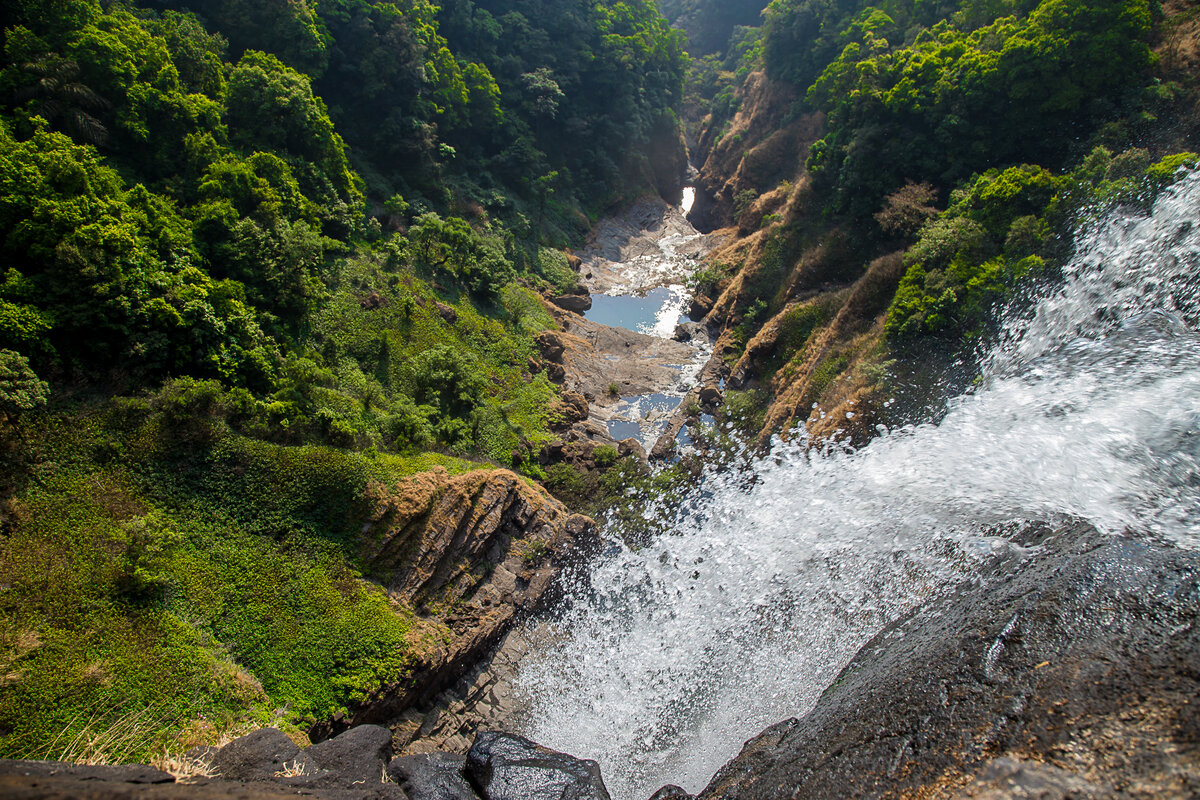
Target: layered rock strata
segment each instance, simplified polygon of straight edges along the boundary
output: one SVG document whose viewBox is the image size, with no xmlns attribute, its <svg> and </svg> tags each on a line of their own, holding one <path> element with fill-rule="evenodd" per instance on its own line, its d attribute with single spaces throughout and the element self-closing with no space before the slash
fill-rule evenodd
<svg viewBox="0 0 1200 800">
<path fill-rule="evenodd" d="M 425 703 L 487 655 L 513 623 L 551 598 L 555 579 L 569 559 L 585 557 L 596 538 L 594 522 L 586 517 L 570 513 L 563 505 L 509 470 L 480 470 L 453 477 L 439 468 L 407 478 L 394 486 L 374 485 L 368 490 L 369 515 L 360 537 L 360 559 L 367 573 L 384 585 L 393 599 L 415 610 L 419 619 L 444 628 L 444 636 L 419 654 L 410 677 L 381 687 L 345 714 L 317 724 L 309 733 L 317 741 L 354 725 L 389 721 L 414 704 Z"/>
</svg>

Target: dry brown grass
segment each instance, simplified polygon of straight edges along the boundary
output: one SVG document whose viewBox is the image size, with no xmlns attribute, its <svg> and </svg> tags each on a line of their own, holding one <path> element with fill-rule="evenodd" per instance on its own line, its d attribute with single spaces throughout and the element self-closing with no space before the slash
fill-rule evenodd
<svg viewBox="0 0 1200 800">
<path fill-rule="evenodd" d="M 302 777 L 308 774 L 305 763 L 298 759 L 291 762 L 285 762 L 282 769 L 274 773 L 274 777 L 290 778 L 297 777 Z"/>
<path fill-rule="evenodd" d="M 198 779 L 215 777 L 216 775 L 210 759 L 202 757 L 190 757 L 178 754 L 163 753 L 163 754 L 150 760 L 151 766 L 173 775 L 178 783 L 188 783 Z"/>
<path fill-rule="evenodd" d="M 91 765 L 127 763 L 134 753 L 144 752 L 148 743 L 168 724 L 172 714 L 160 707 L 132 708 L 112 719 L 108 709 L 81 712 L 64 726 L 60 735 L 44 746 L 35 757 L 49 760 Z M 67 738 L 71 730 L 76 732 Z M 78 724 L 87 715 L 82 725 Z"/>
</svg>

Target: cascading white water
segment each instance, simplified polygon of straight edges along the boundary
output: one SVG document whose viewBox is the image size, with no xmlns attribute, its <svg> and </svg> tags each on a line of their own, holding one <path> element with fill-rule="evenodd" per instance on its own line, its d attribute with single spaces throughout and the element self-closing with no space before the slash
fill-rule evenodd
<svg viewBox="0 0 1200 800">
<path fill-rule="evenodd" d="M 573 578 L 570 605 L 551 625 L 549 641 L 522 669 L 517 686 L 531 702 L 524 733 L 549 746 L 599 761 L 614 798 L 641 800 L 668 781 L 697 792 L 745 740 L 772 722 L 805 712 L 858 648 L 887 622 L 954 582 L 974 580 L 973 569 L 991 549 L 1017 547 L 994 533 L 1024 522 L 1082 517 L 1103 531 L 1155 536 L 1192 548 L 1200 542 L 1200 175 L 1190 175 L 1159 197 L 1150 216 L 1118 211 L 1081 235 L 1063 284 L 1009 324 L 973 391 L 952 401 L 939 422 L 885 432 L 863 449 L 818 451 L 782 445 L 747 470 L 714 471 L 694 495 L 668 509 L 648 499 L 647 518 L 669 519 L 661 534 L 636 552 L 619 543 Z"/>
</svg>

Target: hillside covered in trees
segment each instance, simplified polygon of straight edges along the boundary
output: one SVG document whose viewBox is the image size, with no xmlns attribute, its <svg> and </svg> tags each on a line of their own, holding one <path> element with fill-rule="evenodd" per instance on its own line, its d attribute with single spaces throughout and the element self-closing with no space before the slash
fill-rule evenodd
<svg viewBox="0 0 1200 800">
<path fill-rule="evenodd" d="M 678 194 L 685 158 L 676 115 L 685 64 L 681 38 L 646 0 L 595 3 L 524 0 L 425 2 L 124 2 L 25 0 L 3 5 L 0 101 L 0 547 L 0 755 L 121 759 L 177 748 L 271 714 L 297 731 L 412 673 L 421 656 L 450 634 L 366 580 L 361 529 L 396 480 L 437 467 L 451 475 L 495 464 L 541 475 L 534 454 L 559 416 L 559 388 L 549 380 L 532 337 L 554 324 L 538 294 L 576 287 L 564 248 L 579 243 L 602 211 L 645 192 Z"/>
<path fill-rule="evenodd" d="M 1071 230 L 1116 204 L 1145 205 L 1197 160 L 1197 16 L 1189 5 L 1138 0 L 772 0 L 587 0 L 17 0 L 0 13 L 0 757 L 124 760 L 180 751 L 256 725 L 277 724 L 299 739 L 410 681 L 454 640 L 455 592 L 422 595 L 420 607 L 384 590 L 417 545 L 404 539 L 405 487 L 429 504 L 456 493 L 476 520 L 484 467 L 519 470 L 516 506 L 537 495 L 556 521 L 567 514 L 528 483 L 624 497 L 655 479 L 607 449 L 602 480 L 557 463 L 553 482 L 535 456 L 570 411 L 536 341 L 557 324 L 540 296 L 580 291 L 570 256 L 602 215 L 646 193 L 677 201 L 689 153 L 700 172 L 694 222 L 725 237 L 693 282 L 692 314 L 713 332 L 723 403 L 715 417 L 766 447 L 775 433 L 866 442 L 882 426 L 924 419 L 951 387 L 968 386 L 999 315 L 1038 280 L 1052 281 L 1071 250 Z M 509 555 L 444 567 L 462 585 L 482 585 L 504 563 L 531 572 L 547 557 L 545 541 L 528 539 Z"/>
<path fill-rule="evenodd" d="M 998 315 L 1038 282 L 1052 281 L 1072 248 L 1072 231 L 1116 204 L 1145 204 L 1196 160 L 1196 18 L 1187 6 L 1127 0 L 1013 2 L 886 3 L 773 0 L 758 26 L 735 27 L 725 48 L 691 64 L 684 110 L 701 175 L 695 220 L 703 229 L 731 229 L 731 239 L 694 282 L 699 299 L 692 312 L 722 334 L 719 349 L 746 428 L 765 443 L 774 431 L 844 436 L 861 444 L 881 425 L 921 419 L 947 388 L 973 380 L 973 362 L 994 333 Z"/>
</svg>

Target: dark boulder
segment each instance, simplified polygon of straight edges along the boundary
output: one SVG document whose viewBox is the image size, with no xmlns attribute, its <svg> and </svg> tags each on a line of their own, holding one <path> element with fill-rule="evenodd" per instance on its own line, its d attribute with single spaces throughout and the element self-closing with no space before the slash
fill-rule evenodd
<svg viewBox="0 0 1200 800">
<path fill-rule="evenodd" d="M 693 297 L 689 305 L 688 312 L 689 318 L 693 321 L 700 321 L 711 311 L 715 304 L 714 299 L 702 294 Z"/>
<path fill-rule="evenodd" d="M 582 293 L 571 293 L 552 296 L 548 298 L 553 304 L 565 310 L 573 312 L 581 315 L 592 307 L 592 300 L 590 295 L 585 291 Z"/>
<path fill-rule="evenodd" d="M 708 340 L 708 329 L 704 324 L 699 322 L 686 321 L 678 324 L 676 327 L 672 337 L 675 341 L 684 342 L 690 342 L 694 340 L 703 341 Z"/>
<path fill-rule="evenodd" d="M 454 324 L 457 320 L 457 313 L 454 308 L 446 304 L 439 302 L 435 302 L 435 307 L 438 313 L 447 324 Z"/>
<path fill-rule="evenodd" d="M 693 796 L 681 787 L 673 784 L 668 784 L 660 788 L 651 796 L 649 800 L 692 800 Z"/>
<path fill-rule="evenodd" d="M 467 756 L 465 770 L 467 778 L 485 800 L 610 800 L 596 761 L 580 759 L 549 749 L 518 735 L 486 731 L 478 734 Z"/>
<path fill-rule="evenodd" d="M 479 800 L 464 775 L 465 755 L 440 752 L 432 753 L 398 757 L 392 760 L 388 767 L 388 775 L 407 795 L 411 800 Z"/>
<path fill-rule="evenodd" d="M 285 733 L 275 728 L 264 728 L 234 740 L 220 749 L 212 758 L 211 765 L 213 772 L 223 778 L 244 781 L 269 781 L 285 775 L 313 775 L 319 770 L 316 766 Z"/>
<path fill-rule="evenodd" d="M 303 752 L 315 763 L 316 767 L 329 772 L 328 780 L 341 785 L 379 783 L 386 763 L 391 756 L 391 732 L 386 728 L 375 725 L 360 725 L 331 738 L 313 745 Z"/>
</svg>

